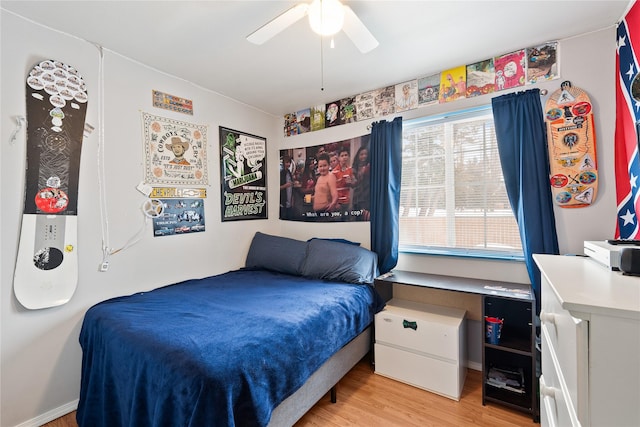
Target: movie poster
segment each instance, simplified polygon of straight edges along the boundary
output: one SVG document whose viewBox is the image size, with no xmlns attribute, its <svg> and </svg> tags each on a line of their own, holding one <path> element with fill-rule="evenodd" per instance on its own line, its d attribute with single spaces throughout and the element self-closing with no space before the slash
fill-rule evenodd
<svg viewBox="0 0 640 427">
<path fill-rule="evenodd" d="M 145 182 L 149 184 L 159 184 L 200 186 L 208 184 L 207 159 L 207 125 L 197 125 L 173 119 L 157 116 L 142 112 L 143 123 L 145 158 Z"/>
<path fill-rule="evenodd" d="M 370 164 L 369 143 L 370 135 L 364 135 L 359 137 L 326 144 L 308 147 L 280 150 L 280 220 L 326 222 L 370 221 Z"/>
<path fill-rule="evenodd" d="M 221 197 L 222 221 L 261 219 L 267 219 L 266 165 L 266 138 L 256 136 L 222 127 L 220 127 L 220 134 L 221 178 L 222 190 Z"/>
</svg>

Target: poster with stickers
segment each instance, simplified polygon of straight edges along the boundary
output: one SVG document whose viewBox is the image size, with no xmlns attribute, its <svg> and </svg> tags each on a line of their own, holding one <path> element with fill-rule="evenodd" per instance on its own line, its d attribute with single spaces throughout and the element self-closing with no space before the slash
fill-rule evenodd
<svg viewBox="0 0 640 427">
<path fill-rule="evenodd" d="M 144 137 L 145 163 L 145 182 L 149 184 L 203 186 L 208 184 L 207 153 L 207 126 L 194 124 L 169 118 L 154 115 L 143 112 L 142 117 Z"/>
<path fill-rule="evenodd" d="M 261 219 L 267 219 L 266 162 L 266 138 L 226 128 L 219 127 L 220 144 L 221 192 L 221 199 L 222 221 Z"/>
</svg>

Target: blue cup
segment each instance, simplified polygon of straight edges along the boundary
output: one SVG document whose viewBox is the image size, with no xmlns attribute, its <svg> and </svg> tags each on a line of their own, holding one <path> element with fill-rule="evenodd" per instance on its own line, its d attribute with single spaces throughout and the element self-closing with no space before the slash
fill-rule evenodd
<svg viewBox="0 0 640 427">
<path fill-rule="evenodd" d="M 486 341 L 491 344 L 497 345 L 500 341 L 501 331 L 503 323 L 503 319 L 495 317 L 491 317 L 485 316 L 486 332 Z"/>
</svg>

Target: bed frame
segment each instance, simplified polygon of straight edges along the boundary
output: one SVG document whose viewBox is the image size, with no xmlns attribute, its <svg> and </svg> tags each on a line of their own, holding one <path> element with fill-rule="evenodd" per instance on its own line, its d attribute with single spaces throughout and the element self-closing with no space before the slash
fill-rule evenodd
<svg viewBox="0 0 640 427">
<path fill-rule="evenodd" d="M 370 351 L 372 335 L 372 327 L 370 326 L 336 353 L 328 360 L 307 380 L 303 386 L 274 409 L 268 427 L 291 427 L 305 414 L 331 389 L 332 395 L 332 402 L 335 402 L 335 387 L 340 379 L 347 373 Z"/>
</svg>

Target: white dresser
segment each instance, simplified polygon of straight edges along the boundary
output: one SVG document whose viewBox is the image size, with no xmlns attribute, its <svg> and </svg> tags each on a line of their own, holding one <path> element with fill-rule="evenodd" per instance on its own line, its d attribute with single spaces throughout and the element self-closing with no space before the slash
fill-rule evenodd
<svg viewBox="0 0 640 427">
<path fill-rule="evenodd" d="M 614 272 L 588 258 L 572 256 L 537 255 L 533 258 L 542 272 L 541 305 L 540 318 L 541 322 L 542 374 L 540 378 L 541 426 L 582 426 L 633 427 L 640 426 L 640 277 L 625 276 L 618 272 Z"/>
<path fill-rule="evenodd" d="M 463 310 L 420 303 L 398 299 L 391 299 L 384 310 L 375 315 L 375 372 L 380 374 L 459 401 L 466 374 L 466 342 L 464 322 L 466 312 Z"/>
</svg>

